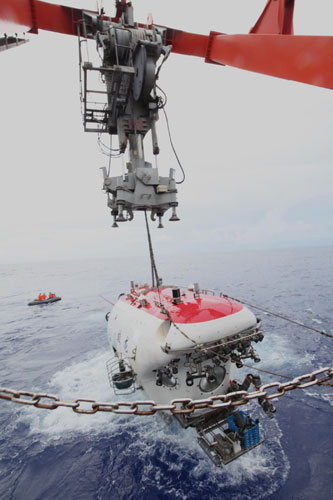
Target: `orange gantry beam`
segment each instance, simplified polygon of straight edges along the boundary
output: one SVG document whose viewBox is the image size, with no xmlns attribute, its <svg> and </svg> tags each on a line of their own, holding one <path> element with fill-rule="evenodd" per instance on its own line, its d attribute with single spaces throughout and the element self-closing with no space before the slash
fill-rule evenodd
<svg viewBox="0 0 333 500">
<path fill-rule="evenodd" d="M 215 62 L 284 79 L 291 80 L 326 88 L 333 89 L 333 67 L 332 63 L 333 49 L 333 37 L 325 36 L 264 35 L 263 35 L 248 34 L 250 35 L 215 35 L 208 57 Z"/>
<path fill-rule="evenodd" d="M 293 19 L 295 0 L 268 0 L 268 1 L 260 17 L 254 27 L 250 31 L 250 33 L 265 34 L 293 34 Z"/>
<path fill-rule="evenodd" d="M 38 33 L 38 29 L 56 32 L 64 34 L 77 35 L 77 29 L 76 24 L 82 17 L 82 10 L 65 6 L 50 4 L 46 2 L 38 0 L 0 0 L 0 19 L 30 28 L 31 33 Z"/>
<path fill-rule="evenodd" d="M 333 36 L 293 36 L 293 26 L 294 0 L 268 0 L 264 10 L 257 22 L 248 35 L 233 35 L 211 32 L 209 36 L 191 33 L 167 28 L 167 43 L 172 45 L 172 50 L 176 53 L 201 57 L 208 62 L 231 66 L 259 73 L 327 88 L 333 89 Z M 83 17 L 83 10 L 59 5 L 55 5 L 39 0 L 0 0 L 0 18 L 21 25 L 29 27 L 31 32 L 38 33 L 38 29 L 73 35 L 77 35 L 77 25 Z M 125 0 L 116 3 L 117 13 L 113 21 L 117 21 L 117 15 L 121 13 Z M 97 16 L 99 12 L 90 12 Z"/>
</svg>

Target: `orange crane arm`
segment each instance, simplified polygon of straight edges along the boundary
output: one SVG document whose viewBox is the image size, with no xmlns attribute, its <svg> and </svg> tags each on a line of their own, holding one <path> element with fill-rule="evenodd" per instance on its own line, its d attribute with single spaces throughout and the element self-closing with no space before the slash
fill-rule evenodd
<svg viewBox="0 0 333 500">
<path fill-rule="evenodd" d="M 38 33 L 38 29 L 73 35 L 77 34 L 76 24 L 82 17 L 82 10 L 59 5 L 50 4 L 39 0 L 1 0 L 0 5 L 0 19 L 22 25 L 30 28 L 30 32 L 34 33 Z"/>
<path fill-rule="evenodd" d="M 254 27 L 250 31 L 250 33 L 265 34 L 286 34 L 293 35 L 293 17 L 295 0 L 268 0 L 268 1 L 260 17 Z"/>
<path fill-rule="evenodd" d="M 322 87 L 333 89 L 333 36 L 293 36 L 293 22 L 294 0 L 268 0 L 264 10 L 259 19 L 248 35 L 230 35 L 213 32 L 208 35 L 195 34 L 167 28 L 167 43 L 172 45 L 172 50 L 176 53 L 201 57 L 207 62 L 231 66 L 280 78 L 287 79 Z M 1 0 L 0 7 L 0 18 L 22 25 L 30 27 L 32 33 L 38 33 L 38 29 L 42 29 L 66 34 L 77 35 L 77 26 L 83 16 L 83 10 L 63 6 L 50 4 L 39 0 Z M 117 21 L 122 11 L 122 5 L 126 1 L 116 2 L 117 10 L 116 17 L 111 21 Z M 97 16 L 99 12 L 89 12 Z"/>
<path fill-rule="evenodd" d="M 332 64 L 333 50 L 333 36 L 303 36 L 281 35 L 262 35 L 250 34 L 248 35 L 214 35 L 208 56 L 211 61 L 255 72 L 326 88 L 333 89 L 333 68 Z"/>
</svg>

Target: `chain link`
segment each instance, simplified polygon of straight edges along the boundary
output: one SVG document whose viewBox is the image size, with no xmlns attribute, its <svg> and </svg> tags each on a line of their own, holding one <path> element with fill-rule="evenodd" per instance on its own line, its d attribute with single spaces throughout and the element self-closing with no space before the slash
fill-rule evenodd
<svg viewBox="0 0 333 500">
<path fill-rule="evenodd" d="M 118 414 L 143 415 L 153 415 L 157 412 L 162 411 L 169 411 L 173 414 L 189 414 L 201 409 L 208 409 L 213 410 L 222 408 L 242 406 L 248 403 L 254 399 L 263 398 L 269 400 L 281 397 L 291 390 L 300 389 L 304 389 L 316 385 L 333 386 L 328 381 L 333 380 L 333 368 L 326 367 L 307 374 L 302 375 L 284 383 L 276 382 L 272 382 L 261 386 L 258 390 L 250 392 L 242 391 L 238 391 L 216 396 L 212 396 L 206 399 L 197 400 L 193 400 L 189 398 L 180 398 L 172 400 L 169 404 L 160 405 L 151 400 L 145 400 L 129 402 L 118 402 L 114 403 L 106 402 L 100 402 L 90 399 L 80 398 L 73 401 L 62 401 L 56 396 L 45 393 L 35 393 L 27 391 L 19 391 L 7 388 L 0 387 L 0 399 L 11 401 L 18 404 L 27 405 L 50 410 L 54 410 L 60 407 L 71 408 L 75 413 L 82 414 L 94 414 L 98 412 L 108 412 Z"/>
</svg>

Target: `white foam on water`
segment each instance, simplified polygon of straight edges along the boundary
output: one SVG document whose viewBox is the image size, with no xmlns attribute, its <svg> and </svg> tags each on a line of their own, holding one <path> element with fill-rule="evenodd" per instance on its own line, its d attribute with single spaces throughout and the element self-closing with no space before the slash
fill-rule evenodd
<svg viewBox="0 0 333 500">
<path fill-rule="evenodd" d="M 239 491 L 252 489 L 251 498 L 261 499 L 274 492 L 286 481 L 290 470 L 290 464 L 281 444 L 282 433 L 276 419 L 272 420 L 263 419 L 261 429 L 265 428 L 267 436 L 266 442 L 226 466 L 219 468 L 214 467 L 211 462 L 198 445 L 194 429 L 182 429 L 175 420 L 171 419 L 169 424 L 162 417 L 154 416 L 147 419 L 127 420 L 122 422 L 122 431 L 128 431 L 134 438 L 131 443 L 127 445 L 123 452 L 129 461 L 134 455 L 144 465 L 141 472 L 141 482 L 142 486 L 154 484 L 157 489 L 164 492 L 166 487 L 172 492 L 174 498 L 184 498 L 184 492 L 179 485 L 176 489 L 173 483 L 166 485 L 168 479 L 165 474 L 161 477 L 161 471 L 152 458 L 158 456 L 161 462 L 167 465 L 170 472 L 179 476 L 185 472 L 194 481 L 196 486 L 200 491 L 222 489 L 235 487 Z M 248 498 L 241 493 L 234 493 L 233 500 Z M 189 463 L 193 468 L 188 472 Z M 249 409 L 252 413 L 253 406 Z"/>
<path fill-rule="evenodd" d="M 110 353 L 105 351 L 97 353 L 92 353 L 91 358 L 75 363 L 56 373 L 49 382 L 49 388 L 47 392 L 58 396 L 62 400 L 72 401 L 78 398 L 90 399 L 100 401 L 114 402 L 120 400 L 114 396 L 110 387 L 105 364 L 107 360 L 111 357 Z M 80 415 L 75 413 L 69 408 L 60 408 L 53 410 L 45 410 L 32 408 L 28 408 L 22 417 L 26 421 L 28 417 L 31 434 L 39 434 L 50 440 L 57 440 L 71 433 L 84 433 L 88 432 L 94 434 L 107 429 L 111 430 L 118 417 L 113 414 L 102 412 L 90 415 Z M 83 402 L 81 407 L 88 408 Z"/>
<path fill-rule="evenodd" d="M 322 321 L 315 318 L 312 318 L 312 322 L 316 323 L 317 324 L 322 324 L 323 322 Z"/>
<path fill-rule="evenodd" d="M 241 492 L 244 487 L 247 492 L 252 489 L 251 498 L 261 499 L 274 492 L 284 483 L 288 475 L 290 468 L 289 462 L 280 443 L 282 434 L 275 420 L 269 427 L 274 436 L 269 443 L 260 446 L 222 468 L 215 468 L 200 448 L 196 440 L 196 432 L 192 429 L 177 429 L 176 433 L 168 434 L 165 428 L 159 429 L 156 423 L 140 430 L 138 442 L 133 444 L 129 451 L 129 456 L 135 454 L 140 456 L 146 463 L 142 476 L 142 484 L 149 484 L 153 481 L 161 491 L 165 488 L 165 481 L 160 483 L 160 471 L 147 458 L 155 454 L 157 448 L 161 460 L 168 464 L 168 469 L 180 474 L 183 470 L 184 456 L 187 463 L 193 463 L 193 468 L 189 474 L 195 483 L 197 489 L 205 491 L 235 487 Z M 177 459 L 170 461 L 168 454 L 170 449 L 177 455 Z M 242 493 L 234 493 L 232 498 L 235 500 L 245 498 Z M 180 489 L 173 491 L 175 497 L 182 497 L 183 493 Z"/>
<path fill-rule="evenodd" d="M 193 478 L 198 486 L 202 483 L 203 492 L 206 484 L 212 488 L 236 487 L 241 492 L 243 484 L 247 492 L 253 482 L 253 494 L 258 500 L 277 490 L 285 480 L 289 471 L 289 463 L 280 443 L 281 433 L 276 420 L 266 423 L 261 427 L 268 427 L 269 439 L 262 445 L 221 469 L 215 468 L 199 446 L 196 439 L 196 431 L 192 429 L 182 429 L 175 420 L 157 415 L 146 417 L 136 417 L 125 415 L 115 415 L 111 413 L 98 413 L 90 415 L 77 415 L 69 408 L 60 408 L 51 411 L 27 407 L 18 417 L 30 425 L 30 435 L 37 438 L 42 446 L 74 438 L 80 434 L 108 436 L 111 438 L 117 434 L 126 432 L 132 439 L 122 451 L 124 458 L 130 460 L 136 457 L 144 464 L 141 474 L 142 486 L 154 483 L 156 487 L 164 490 L 167 482 L 168 490 L 176 498 L 184 498 L 184 492 L 174 484 L 174 475 L 186 474 Z M 91 353 L 88 359 L 75 363 L 56 373 L 49 382 L 49 392 L 58 395 L 61 399 L 73 401 L 76 397 L 109 402 L 147 399 L 141 391 L 130 396 L 115 396 L 109 385 L 105 363 L 110 357 L 110 352 Z M 153 457 L 157 455 L 172 473 L 170 477 L 158 467 L 154 466 Z M 233 500 L 244 499 L 241 493 Z M 188 472 L 189 463 L 193 465 L 192 471 Z M 260 490 L 260 477 L 264 485 Z"/>
<path fill-rule="evenodd" d="M 332 390 L 330 393 L 322 394 L 321 397 L 324 401 L 328 402 L 330 406 L 333 406 L 333 395 Z"/>
<path fill-rule="evenodd" d="M 224 467 L 224 468 L 212 470 L 211 463 L 201 460 L 192 473 L 195 480 L 202 478 L 209 482 L 215 483 L 217 478 L 219 483 L 227 487 L 231 487 L 236 486 L 240 492 L 232 496 L 233 500 L 252 498 L 260 499 L 266 497 L 279 489 L 286 480 L 290 470 L 290 465 L 287 457 L 280 443 L 282 437 L 282 433 L 276 420 L 270 421 L 266 427 L 266 434 L 270 434 L 269 442 L 263 444 Z M 253 490 L 250 497 L 248 489 L 253 480 Z M 245 488 L 245 496 L 242 492 L 242 488 Z"/>
<path fill-rule="evenodd" d="M 327 403 L 331 406 L 333 406 L 333 393 L 332 389 L 327 389 L 330 391 L 328 392 L 322 392 L 326 389 L 324 388 L 326 387 L 322 386 L 318 388 L 318 392 L 314 392 L 313 390 L 309 389 L 305 389 L 304 392 L 305 395 L 313 398 L 317 400 L 325 401 Z"/>
<path fill-rule="evenodd" d="M 315 363 L 315 353 L 303 352 L 300 356 L 299 348 L 297 343 L 291 342 L 290 338 L 282 334 L 270 333 L 266 333 L 263 342 L 253 345 L 261 358 L 261 363 L 256 364 L 249 360 L 244 360 L 253 365 L 253 373 L 259 373 L 264 384 L 270 381 L 281 381 L 281 379 L 277 376 L 256 372 L 255 368 L 268 370 L 280 374 L 291 377 L 295 377 L 301 374 L 311 372 L 319 367 Z M 248 373 L 251 369 L 244 367 L 240 373 L 243 374 Z M 238 378 L 241 378 L 238 373 Z"/>
</svg>

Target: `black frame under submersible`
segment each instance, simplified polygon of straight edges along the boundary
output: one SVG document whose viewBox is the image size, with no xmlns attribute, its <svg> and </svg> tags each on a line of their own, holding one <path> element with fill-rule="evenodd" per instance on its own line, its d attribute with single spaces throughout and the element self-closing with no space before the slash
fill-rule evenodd
<svg viewBox="0 0 333 500">
<path fill-rule="evenodd" d="M 217 467 L 225 465 L 261 444 L 264 440 L 260 432 L 260 428 L 259 419 L 254 420 L 243 411 L 232 408 L 221 408 L 206 412 L 201 415 L 193 417 L 186 414 L 175 414 L 174 416 L 183 428 L 187 428 L 191 427 L 195 428 L 198 434 L 197 440 L 202 449 Z M 262 384 L 260 376 L 251 374 L 247 374 L 242 384 L 234 380 L 230 382 L 229 394 L 241 391 L 247 391 L 251 384 L 258 390 Z M 272 419 L 276 409 L 272 403 L 264 397 L 259 397 L 258 402 L 268 417 Z"/>
</svg>

